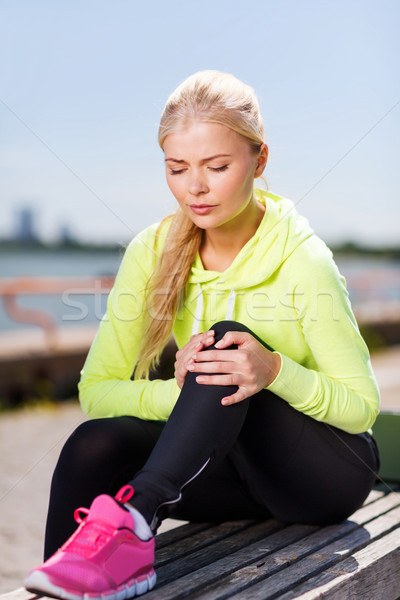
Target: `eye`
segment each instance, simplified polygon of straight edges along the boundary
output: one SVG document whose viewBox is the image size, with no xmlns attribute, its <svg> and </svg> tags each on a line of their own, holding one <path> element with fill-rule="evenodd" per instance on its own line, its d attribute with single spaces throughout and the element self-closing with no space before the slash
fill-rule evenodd
<svg viewBox="0 0 400 600">
<path fill-rule="evenodd" d="M 181 174 L 186 170 L 184 169 L 170 169 L 169 174 L 172 175 L 177 175 Z"/>
<path fill-rule="evenodd" d="M 228 165 L 224 165 L 220 167 L 210 167 L 211 170 L 215 172 L 222 172 L 228 169 Z"/>
</svg>

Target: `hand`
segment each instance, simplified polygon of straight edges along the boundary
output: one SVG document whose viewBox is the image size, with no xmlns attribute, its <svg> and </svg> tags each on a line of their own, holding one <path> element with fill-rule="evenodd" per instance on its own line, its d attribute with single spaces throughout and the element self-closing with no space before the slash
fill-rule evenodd
<svg viewBox="0 0 400 600">
<path fill-rule="evenodd" d="M 188 370 L 188 366 L 192 363 L 192 355 L 204 348 L 213 345 L 215 340 L 213 330 L 209 330 L 209 331 L 192 336 L 185 346 L 176 352 L 176 360 L 174 364 L 175 372 L 175 377 L 180 388 L 182 388 Z"/>
<path fill-rule="evenodd" d="M 280 355 L 272 352 L 266 348 L 248 332 L 227 332 L 221 340 L 215 344 L 216 350 L 205 350 L 201 352 L 196 351 L 192 361 L 187 368 L 192 372 L 213 373 L 213 375 L 199 375 L 196 379 L 197 383 L 209 385 L 237 385 L 238 389 L 235 393 L 220 400 L 223 405 L 229 405 L 242 401 L 258 392 L 270 384 L 275 378 L 279 372 L 281 364 Z M 222 350 L 234 344 L 238 345 L 238 349 Z"/>
</svg>

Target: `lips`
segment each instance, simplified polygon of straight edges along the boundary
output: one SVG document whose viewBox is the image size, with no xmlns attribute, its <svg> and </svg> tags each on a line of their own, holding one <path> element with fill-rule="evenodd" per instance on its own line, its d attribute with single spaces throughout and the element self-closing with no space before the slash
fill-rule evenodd
<svg viewBox="0 0 400 600">
<path fill-rule="evenodd" d="M 208 213 L 215 208 L 215 205 L 199 204 L 193 204 L 191 205 L 190 206 L 191 210 L 197 214 L 203 215 Z"/>
</svg>

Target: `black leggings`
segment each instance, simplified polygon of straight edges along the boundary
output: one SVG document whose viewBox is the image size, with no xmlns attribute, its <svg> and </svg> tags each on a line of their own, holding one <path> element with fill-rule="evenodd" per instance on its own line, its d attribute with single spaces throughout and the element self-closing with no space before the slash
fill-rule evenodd
<svg viewBox="0 0 400 600">
<path fill-rule="evenodd" d="M 188 373 L 182 391 L 167 423 L 148 421 L 129 416 L 87 421 L 78 428 L 64 445 L 53 476 L 46 532 L 45 558 L 49 558 L 77 527 L 72 515 L 76 507 L 89 505 L 96 496 L 102 493 L 115 494 L 122 485 L 130 482 L 136 490 L 131 503 L 141 511 L 153 528 L 166 516 L 195 521 L 277 518 L 282 521 L 323 525 L 338 522 L 346 518 L 363 503 L 373 485 L 380 463 L 373 438 L 367 433 L 354 435 L 315 420 L 292 408 L 288 403 L 265 389 L 245 401 L 229 406 L 221 406 L 220 398 L 236 391 L 237 387 L 197 385 L 194 373 Z M 238 322 L 222 321 L 213 326 L 217 342 L 225 332 L 235 330 L 252 332 Z"/>
</svg>

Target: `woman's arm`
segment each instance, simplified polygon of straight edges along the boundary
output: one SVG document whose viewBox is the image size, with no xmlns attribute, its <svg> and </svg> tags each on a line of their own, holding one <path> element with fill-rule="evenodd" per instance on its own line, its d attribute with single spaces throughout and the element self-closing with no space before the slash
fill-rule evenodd
<svg viewBox="0 0 400 600">
<path fill-rule="evenodd" d="M 131 242 L 125 253 L 113 288 L 108 298 L 107 311 L 102 321 L 83 368 L 79 385 L 79 394 L 81 405 L 85 413 L 94 418 L 128 415 L 136 416 L 149 420 L 167 420 L 179 393 L 179 389 L 175 379 L 165 380 L 131 380 L 133 370 L 138 358 L 138 354 L 145 327 L 144 316 L 144 289 L 157 259 L 156 244 L 156 227 L 153 226 L 144 231 Z"/>
<path fill-rule="evenodd" d="M 298 410 L 318 420 L 352 433 L 360 433 L 369 429 L 375 420 L 379 407 L 379 392 L 372 371 L 367 347 L 361 336 L 349 303 L 347 291 L 330 254 L 317 238 L 315 242 L 310 243 L 286 264 L 280 276 L 285 289 L 292 289 L 292 302 L 293 337 L 291 341 L 290 329 L 286 328 L 282 342 L 281 352 L 270 352 L 248 333 L 230 332 L 217 344 L 217 348 L 225 348 L 232 344 L 238 344 L 238 350 L 213 350 L 197 353 L 188 368 L 194 372 L 217 373 L 198 377 L 198 383 L 213 385 L 238 385 L 238 392 L 223 399 L 225 405 L 240 401 L 252 395 L 264 387 L 282 398 Z M 308 359 L 302 364 L 289 357 L 292 345 L 300 324 L 304 345 L 308 350 Z M 286 321 L 288 317 L 286 313 L 280 316 Z M 273 360 L 279 355 L 280 361 Z"/>
<path fill-rule="evenodd" d="M 335 426 L 351 433 L 360 433 L 367 430 L 373 425 L 379 410 L 379 391 L 371 367 L 368 349 L 360 333 L 351 308 L 344 280 L 340 275 L 328 252 L 318 253 L 319 248 L 310 247 L 311 254 L 318 255 L 318 260 L 303 256 L 304 262 L 309 259 L 310 268 L 300 270 L 301 278 L 298 282 L 293 297 L 304 338 L 312 354 L 316 366 L 308 369 L 283 354 L 280 372 L 268 388 L 287 401 L 295 408 L 316 419 Z"/>
</svg>

